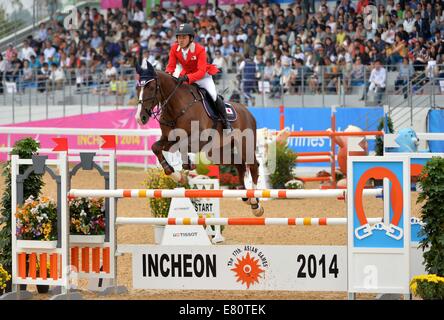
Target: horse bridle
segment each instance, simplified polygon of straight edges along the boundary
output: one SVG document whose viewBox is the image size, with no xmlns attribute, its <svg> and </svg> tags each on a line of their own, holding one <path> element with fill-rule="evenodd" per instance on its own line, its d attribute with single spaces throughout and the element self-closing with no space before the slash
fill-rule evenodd
<svg viewBox="0 0 444 320">
<path fill-rule="evenodd" d="M 175 93 L 178 88 L 181 84 L 181 82 L 178 82 L 174 89 L 172 91 L 168 96 L 167 99 L 164 99 L 164 96 L 161 88 L 159 83 L 159 79 L 157 75 L 154 78 L 149 80 L 143 84 L 143 88 L 145 88 L 152 80 L 156 81 L 156 88 L 153 96 L 144 99 L 140 99 L 140 96 L 138 102 L 138 103 L 142 105 L 143 107 L 143 103 L 147 101 L 155 100 L 157 103 L 153 106 L 157 105 L 159 106 L 159 110 L 158 112 L 154 112 L 153 113 L 152 108 L 148 111 L 148 115 L 149 117 L 154 116 L 156 120 L 160 121 L 157 117 L 161 114 L 164 108 Z M 158 95 L 160 92 L 161 100 L 159 100 Z"/>
</svg>

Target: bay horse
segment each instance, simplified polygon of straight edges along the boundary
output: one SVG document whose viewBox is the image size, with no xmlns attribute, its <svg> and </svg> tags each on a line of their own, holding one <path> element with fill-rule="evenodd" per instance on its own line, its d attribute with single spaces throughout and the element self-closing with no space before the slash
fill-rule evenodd
<svg viewBox="0 0 444 320">
<path fill-rule="evenodd" d="M 187 152 L 198 137 L 197 149 L 192 152 L 203 152 L 214 158 L 215 154 L 208 150 L 209 144 L 217 152 L 219 161 L 212 163 L 216 165 L 223 165 L 234 166 L 238 172 L 240 188 L 245 189 L 244 177 L 246 172 L 250 172 L 254 189 L 256 188 L 259 176 L 259 165 L 255 155 L 256 147 L 256 120 L 246 106 L 240 103 L 230 102 L 237 114 L 237 119 L 231 123 L 234 130 L 227 139 L 223 131 L 221 122 L 211 119 L 204 110 L 203 99 L 196 86 L 178 82 L 176 78 L 162 71 L 156 71 L 148 61 L 145 69 L 136 64 L 136 70 L 139 76 L 137 87 L 138 103 L 136 115 L 137 122 L 142 125 L 147 123 L 149 118 L 153 116 L 159 121 L 161 132 L 161 138 L 152 145 L 152 149 L 163 169 L 166 175 L 171 175 L 175 170 L 166 160 L 162 151 L 171 151 L 173 146 L 186 146 L 186 152 L 181 149 L 181 154 L 183 163 L 182 167 L 186 170 L 195 169 L 194 165 L 190 163 Z M 243 198 L 242 200 L 251 206 L 252 212 L 255 216 L 262 216 L 264 211 L 260 204 L 258 198 Z M 210 132 L 217 133 L 206 139 L 201 138 L 204 134 Z M 251 137 L 249 143 L 244 142 L 249 138 L 241 133 L 245 132 Z M 227 149 L 230 153 L 227 157 Z M 182 134 L 177 136 L 178 131 Z M 176 139 L 171 139 L 172 135 Z"/>
</svg>

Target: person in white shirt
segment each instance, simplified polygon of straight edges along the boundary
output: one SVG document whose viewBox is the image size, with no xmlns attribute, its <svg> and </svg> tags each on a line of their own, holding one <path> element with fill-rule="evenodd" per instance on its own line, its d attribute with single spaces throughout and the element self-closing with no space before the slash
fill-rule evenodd
<svg viewBox="0 0 444 320">
<path fill-rule="evenodd" d="M 133 20 L 142 23 L 145 21 L 145 15 L 143 11 L 138 8 L 137 8 L 135 13 L 134 14 Z"/>
<path fill-rule="evenodd" d="M 64 71 L 63 68 L 59 67 L 58 68 L 56 64 L 52 64 L 51 66 L 51 70 L 49 76 L 49 80 L 50 80 L 52 84 L 52 88 L 58 90 L 62 89 L 64 83 L 65 77 Z"/>
<path fill-rule="evenodd" d="M 374 68 L 371 72 L 370 76 L 369 81 L 364 91 L 363 96 L 361 99 L 362 100 L 366 99 L 367 87 L 369 93 L 373 91 L 376 95 L 376 100 L 378 104 L 381 104 L 383 93 L 385 92 L 387 75 L 386 70 L 382 65 L 381 60 L 376 60 L 374 63 Z"/>
<path fill-rule="evenodd" d="M 140 41 L 141 45 L 143 48 L 147 48 L 148 46 L 148 40 L 152 32 L 153 31 L 149 28 L 147 22 L 143 23 L 143 27 L 140 31 Z"/>
<path fill-rule="evenodd" d="M 52 58 L 53 58 L 56 53 L 56 52 L 55 48 L 51 45 L 51 42 L 47 41 L 46 42 L 46 49 L 45 47 L 43 54 L 44 52 L 45 62 L 49 63 Z"/>
<path fill-rule="evenodd" d="M 112 75 L 117 76 L 117 70 L 113 65 L 111 61 L 108 61 L 106 67 L 105 73 L 106 81 L 109 82 L 111 78 Z"/>
<path fill-rule="evenodd" d="M 216 66 L 220 71 L 219 73 L 213 76 L 216 80 L 218 80 L 222 78 L 222 74 L 226 72 L 227 70 L 227 64 L 225 58 L 221 55 L 221 51 L 220 50 L 216 50 L 215 53 L 215 57 L 212 62 L 212 64 L 216 65 Z"/>
<path fill-rule="evenodd" d="M 415 21 L 415 20 L 412 15 L 411 11 L 410 10 L 406 12 L 406 16 L 404 21 L 403 24 L 404 28 L 407 33 L 410 33 L 414 31 Z"/>
<path fill-rule="evenodd" d="M 44 23 L 41 23 L 40 26 L 39 30 L 36 33 L 35 37 L 34 37 L 37 41 L 42 42 L 46 41 L 47 37 L 47 31 Z"/>
<path fill-rule="evenodd" d="M 29 46 L 29 44 L 27 40 L 25 40 L 23 44 L 23 48 L 21 50 L 19 55 L 19 59 L 23 60 L 27 60 L 29 61 L 31 60 L 31 56 L 37 56 L 33 48 Z"/>
<path fill-rule="evenodd" d="M 176 20 L 176 19 L 172 14 L 171 12 L 168 12 L 166 17 L 165 20 L 165 21 L 162 25 L 163 28 L 170 29 L 171 27 L 171 22 Z"/>
</svg>

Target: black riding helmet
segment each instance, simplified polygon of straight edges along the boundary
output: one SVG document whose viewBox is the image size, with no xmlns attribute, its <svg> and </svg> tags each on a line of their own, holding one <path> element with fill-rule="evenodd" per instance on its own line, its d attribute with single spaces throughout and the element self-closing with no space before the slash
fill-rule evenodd
<svg viewBox="0 0 444 320">
<path fill-rule="evenodd" d="M 181 35 L 190 35 L 193 39 L 195 34 L 193 27 L 189 24 L 185 24 L 180 24 L 177 31 L 176 32 L 176 36 Z"/>
</svg>

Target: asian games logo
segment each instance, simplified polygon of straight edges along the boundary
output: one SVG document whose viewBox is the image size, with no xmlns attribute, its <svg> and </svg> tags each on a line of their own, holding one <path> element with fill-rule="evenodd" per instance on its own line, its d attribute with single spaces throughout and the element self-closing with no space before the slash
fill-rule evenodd
<svg viewBox="0 0 444 320">
<path fill-rule="evenodd" d="M 246 245 L 243 249 L 238 248 L 233 251 L 232 256 L 228 262 L 227 265 L 234 274 L 237 282 L 241 282 L 241 284 L 246 286 L 247 289 L 254 285 L 258 283 L 264 278 L 264 274 L 269 265 L 267 259 L 263 253 L 257 248 L 253 246 Z"/>
</svg>

